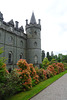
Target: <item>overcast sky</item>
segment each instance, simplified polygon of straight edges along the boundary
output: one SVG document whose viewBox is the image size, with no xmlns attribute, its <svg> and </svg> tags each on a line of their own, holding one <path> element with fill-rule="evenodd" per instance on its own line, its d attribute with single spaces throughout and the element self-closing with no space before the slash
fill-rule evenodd
<svg viewBox="0 0 67 100">
<path fill-rule="evenodd" d="M 9 21 L 12 19 L 15 21 L 19 21 L 19 28 L 22 24 L 25 29 L 25 20 L 28 19 L 30 21 L 31 16 L 33 11 L 34 11 L 35 16 L 37 23 L 39 18 L 40 20 L 41 18 L 41 28 L 42 26 L 41 35 L 41 49 L 44 50 L 45 50 L 45 52 L 49 51 L 49 52 L 53 51 L 56 55 L 56 53 L 60 53 L 67 54 L 67 0 L 0 0 L 0 11 L 3 13 L 4 21 L 8 22 Z"/>
</svg>

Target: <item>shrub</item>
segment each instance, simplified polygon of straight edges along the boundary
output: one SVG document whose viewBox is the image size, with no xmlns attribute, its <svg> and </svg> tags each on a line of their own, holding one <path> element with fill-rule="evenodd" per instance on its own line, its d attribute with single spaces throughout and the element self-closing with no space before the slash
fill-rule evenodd
<svg viewBox="0 0 67 100">
<path fill-rule="evenodd" d="M 53 58 L 50 62 L 50 64 L 57 63 L 56 59 Z"/>
<path fill-rule="evenodd" d="M 51 71 L 47 69 L 46 70 L 47 78 L 53 77 L 53 75 L 52 71 Z"/>
<path fill-rule="evenodd" d="M 64 69 L 67 70 L 67 63 L 63 63 L 64 65 Z"/>
<path fill-rule="evenodd" d="M 47 79 L 47 75 L 45 70 L 41 68 L 42 69 L 35 68 L 38 76 L 39 76 L 39 80 L 42 81 Z"/>
<path fill-rule="evenodd" d="M 27 90 L 31 89 L 32 87 L 32 80 L 30 74 L 30 69 L 29 64 L 25 61 L 27 60 L 21 59 L 20 59 L 17 64 L 20 69 L 19 68 L 18 72 L 20 75 L 21 81 L 22 79 L 22 84 L 24 91 Z"/>
<path fill-rule="evenodd" d="M 42 64 L 43 64 L 43 68 L 46 69 L 47 66 L 48 68 L 49 62 L 48 58 L 44 58 Z"/>
<path fill-rule="evenodd" d="M 64 65 L 61 63 L 54 63 L 50 65 L 47 67 L 47 70 L 50 70 L 53 74 L 54 75 L 59 74 L 59 73 L 64 71 Z"/>
<path fill-rule="evenodd" d="M 57 63 L 57 65 L 61 67 L 61 72 L 65 71 L 64 70 L 64 64 L 60 63 Z"/>
<path fill-rule="evenodd" d="M 8 97 L 22 90 L 22 83 L 20 78 L 19 77 L 18 72 L 17 74 L 15 68 L 13 71 L 5 76 L 5 81 L 0 83 L 0 100 L 3 100 L 7 98 L 5 97 Z"/>
<path fill-rule="evenodd" d="M 50 65 L 46 68 L 54 74 L 52 75 L 56 75 L 57 73 L 54 69 L 53 65 Z"/>
<path fill-rule="evenodd" d="M 39 83 L 39 77 L 36 72 L 35 67 L 34 69 L 33 64 L 29 64 L 30 68 L 30 75 L 32 79 L 32 86 L 33 86 Z"/>
<path fill-rule="evenodd" d="M 39 64 L 39 68 L 43 68 L 43 64 Z"/>
<path fill-rule="evenodd" d="M 6 65 L 4 62 L 7 60 L 3 57 L 0 57 L 0 83 L 5 81 L 5 76 L 7 72 Z M 3 49 L 1 47 L 0 49 L 0 54 L 4 53 L 3 52 Z"/>
<path fill-rule="evenodd" d="M 0 85 L 0 100 L 3 100 L 12 95 L 16 93 L 21 91 L 22 89 L 22 83 L 20 77 L 19 79 L 19 74 L 15 72 L 17 71 L 14 69 L 11 73 L 7 74 L 6 73 L 5 80 L 6 81 L 1 82 Z"/>
</svg>

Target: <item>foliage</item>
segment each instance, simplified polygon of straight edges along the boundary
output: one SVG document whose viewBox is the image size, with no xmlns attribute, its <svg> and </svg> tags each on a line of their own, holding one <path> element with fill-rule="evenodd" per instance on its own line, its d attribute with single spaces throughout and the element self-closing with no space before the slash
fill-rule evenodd
<svg viewBox="0 0 67 100">
<path fill-rule="evenodd" d="M 63 63 L 67 63 L 67 55 L 62 55 L 62 61 Z"/>
<path fill-rule="evenodd" d="M 67 70 L 67 63 L 63 63 L 64 65 L 64 69 Z"/>
<path fill-rule="evenodd" d="M 53 75 L 59 74 L 59 73 L 64 71 L 64 65 L 62 63 L 54 63 L 50 65 L 47 67 L 47 72 L 48 72 L 48 70 L 52 72 Z M 47 75 L 50 76 L 50 75 Z M 49 74 L 51 74 L 49 73 Z"/>
<path fill-rule="evenodd" d="M 18 73 L 17 75 L 15 68 L 13 71 L 5 76 L 5 81 L 0 83 L 0 100 L 4 100 L 5 98 L 10 96 L 16 93 L 21 91 L 22 90 L 22 86 L 21 79 L 20 80 Z"/>
<path fill-rule="evenodd" d="M 47 75 L 45 70 L 41 68 L 41 69 L 36 68 L 37 75 L 39 76 L 39 80 L 42 81 L 47 79 Z"/>
<path fill-rule="evenodd" d="M 57 73 L 54 69 L 53 65 L 49 65 L 47 68 L 47 70 L 51 71 L 53 74 L 54 75 L 58 74 Z"/>
<path fill-rule="evenodd" d="M 53 58 L 50 62 L 50 64 L 56 63 L 57 61 L 57 60 Z"/>
<path fill-rule="evenodd" d="M 43 65 L 44 70 L 49 64 L 49 62 L 48 58 L 44 58 L 42 63 Z"/>
<path fill-rule="evenodd" d="M 0 83 L 4 81 L 5 81 L 5 76 L 7 72 L 6 65 L 4 62 L 7 60 L 3 57 L 1 57 L 0 60 Z M 3 49 L 1 47 L 0 49 L 0 54 L 4 53 L 3 52 Z"/>
<path fill-rule="evenodd" d="M 20 69 L 19 68 L 18 72 L 20 75 L 21 81 L 22 79 L 22 84 L 24 91 L 27 90 L 31 89 L 32 87 L 32 80 L 30 74 L 30 69 L 29 64 L 25 61 L 27 60 L 21 59 L 20 59 L 17 64 Z"/>
<path fill-rule="evenodd" d="M 41 62 L 39 65 L 39 68 L 43 68 L 43 64 Z"/>
<path fill-rule="evenodd" d="M 61 69 L 61 72 L 65 71 L 64 70 L 64 65 L 61 63 L 57 63 L 57 67 L 58 65 Z"/>
<path fill-rule="evenodd" d="M 3 52 L 3 47 L 1 47 L 0 49 L 0 53 L 1 55 L 4 51 Z"/>
<path fill-rule="evenodd" d="M 33 64 L 29 64 L 30 68 L 30 75 L 32 79 L 32 86 L 33 86 L 39 83 L 39 77 L 36 72 L 35 67 L 34 69 Z"/>
<path fill-rule="evenodd" d="M 46 70 L 47 78 L 49 78 L 55 76 L 53 75 L 52 71 L 51 71 L 47 69 Z"/>
</svg>

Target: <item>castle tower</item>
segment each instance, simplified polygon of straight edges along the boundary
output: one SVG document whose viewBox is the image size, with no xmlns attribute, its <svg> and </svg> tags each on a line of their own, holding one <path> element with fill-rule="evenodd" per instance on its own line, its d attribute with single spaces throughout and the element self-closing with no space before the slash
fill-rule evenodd
<svg viewBox="0 0 67 100">
<path fill-rule="evenodd" d="M 29 24 L 28 25 L 28 20 L 26 20 L 26 27 L 27 41 L 27 62 L 29 63 L 33 63 L 35 65 L 39 65 L 41 62 L 41 32 L 40 34 L 41 30 L 40 19 L 38 21 L 38 25 L 35 18 L 34 13 L 32 13 L 31 19 Z"/>
</svg>

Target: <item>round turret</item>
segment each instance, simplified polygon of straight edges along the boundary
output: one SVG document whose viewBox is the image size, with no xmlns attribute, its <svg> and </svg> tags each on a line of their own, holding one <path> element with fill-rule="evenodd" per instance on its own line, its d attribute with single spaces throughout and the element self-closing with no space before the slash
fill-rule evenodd
<svg viewBox="0 0 67 100">
<path fill-rule="evenodd" d="M 37 23 L 33 12 L 32 15 L 29 25 L 28 22 L 28 20 L 26 20 L 26 27 L 27 41 L 27 61 L 28 63 L 32 63 L 36 65 L 39 65 L 41 62 L 41 35 L 40 37 L 41 33 L 40 34 L 41 30 L 40 19 L 38 25 Z"/>
</svg>

